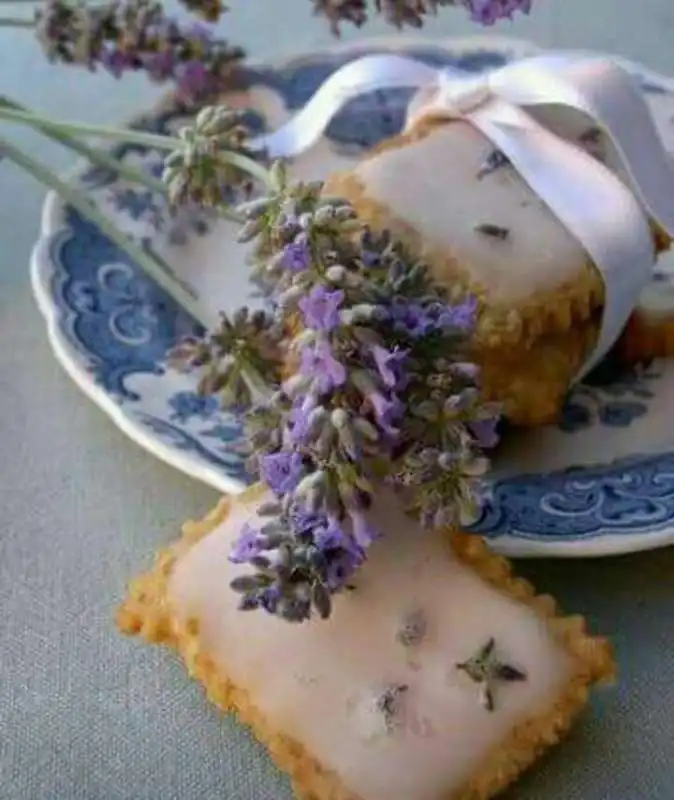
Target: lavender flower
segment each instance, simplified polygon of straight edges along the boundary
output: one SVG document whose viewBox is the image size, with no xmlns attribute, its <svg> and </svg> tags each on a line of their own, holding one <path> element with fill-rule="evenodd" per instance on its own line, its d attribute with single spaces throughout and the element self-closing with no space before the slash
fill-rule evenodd
<svg viewBox="0 0 674 800">
<path fill-rule="evenodd" d="M 372 354 L 380 377 L 385 386 L 392 389 L 398 387 L 401 382 L 403 375 L 403 368 L 408 355 L 407 351 L 397 348 L 390 351 L 380 345 L 374 345 L 372 349 Z"/>
<path fill-rule="evenodd" d="M 496 446 L 499 440 L 497 428 L 499 422 L 498 417 L 493 417 L 480 420 L 474 420 L 468 423 L 468 428 L 478 444 L 483 449 L 490 449 Z"/>
<path fill-rule="evenodd" d="M 329 332 L 338 326 L 340 322 L 339 309 L 344 299 L 344 292 L 337 290 L 332 291 L 320 284 L 313 287 L 307 296 L 299 302 L 299 307 L 303 315 L 303 321 L 306 326 L 315 330 Z"/>
<path fill-rule="evenodd" d="M 289 243 L 283 250 L 282 253 L 281 263 L 283 267 L 293 272 L 306 270 L 309 266 L 311 261 L 311 256 L 309 247 L 307 242 L 303 241 L 298 242 L 297 241 Z"/>
<path fill-rule="evenodd" d="M 280 452 L 266 455 L 260 460 L 261 476 L 265 483 L 279 496 L 290 493 L 299 483 L 303 470 L 302 457 L 296 452 Z"/>
<path fill-rule="evenodd" d="M 260 532 L 252 527 L 250 524 L 246 523 L 243 528 L 230 554 L 229 560 L 234 563 L 244 563 L 249 561 L 262 553 L 264 549 L 264 538 Z"/>
<path fill-rule="evenodd" d="M 529 14 L 531 9 L 532 0 L 466 0 L 465 4 L 469 11 L 472 20 L 482 25 L 489 26 L 494 24 L 501 19 L 512 19 L 515 12 L 521 12 L 525 14 Z"/>
<path fill-rule="evenodd" d="M 375 418 L 379 427 L 389 436 L 396 435 L 398 431 L 395 426 L 399 421 L 405 409 L 404 404 L 394 395 L 388 397 L 377 391 L 373 391 L 367 395 L 367 402 L 371 407 Z"/>
<path fill-rule="evenodd" d="M 350 579 L 362 564 L 365 557 L 364 551 L 337 522 L 320 515 L 310 515 L 294 506 L 288 514 L 280 514 L 257 532 L 249 525 L 244 526 L 239 539 L 234 545 L 229 559 L 237 563 L 248 562 L 257 570 L 251 574 L 242 574 L 232 580 L 231 587 L 241 595 L 240 610 L 260 609 L 291 622 L 302 622 L 311 618 L 316 611 L 323 618 L 330 616 L 332 605 L 331 596 L 345 589 Z M 250 558 L 241 558 L 250 551 Z"/>
<path fill-rule="evenodd" d="M 100 65 L 117 78 L 128 71 L 144 71 L 156 81 L 176 80 L 181 98 L 190 102 L 213 92 L 232 72 L 233 67 L 242 59 L 244 52 L 240 48 L 230 46 L 226 41 L 214 38 L 210 30 L 203 25 L 182 26 L 175 20 L 166 15 L 161 4 L 152 0 L 127 0 L 123 2 L 108 2 L 98 6 L 66 3 L 62 0 L 48 0 L 36 14 L 36 35 L 50 61 L 86 66 L 91 71 Z"/>
<path fill-rule="evenodd" d="M 490 25 L 500 19 L 506 18 L 510 19 L 517 10 L 528 14 L 531 8 L 531 0 L 374 0 L 374 12 L 382 14 L 386 22 L 398 28 L 406 27 L 417 28 L 422 27 L 425 15 L 436 14 L 440 7 L 464 7 L 469 13 L 472 20 L 484 25 Z M 367 22 L 370 14 L 370 4 L 364 0 L 312 0 L 316 14 L 326 17 L 334 34 L 338 36 L 341 23 L 349 23 L 359 28 Z"/>
<path fill-rule="evenodd" d="M 305 347 L 302 351 L 301 356 L 300 373 L 313 378 L 318 391 L 322 394 L 328 393 L 334 389 L 340 387 L 345 383 L 347 376 L 346 367 L 335 358 L 329 342 L 324 339 L 320 339 L 311 346 Z"/>
</svg>

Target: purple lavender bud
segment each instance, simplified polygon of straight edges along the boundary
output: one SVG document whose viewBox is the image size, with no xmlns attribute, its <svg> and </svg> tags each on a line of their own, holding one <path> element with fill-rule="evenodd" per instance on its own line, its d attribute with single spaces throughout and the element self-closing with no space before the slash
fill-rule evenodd
<svg viewBox="0 0 674 800">
<path fill-rule="evenodd" d="M 355 572 L 362 564 L 364 560 L 364 555 L 351 550 L 342 550 L 337 552 L 329 562 L 326 571 L 326 584 L 331 592 L 336 592 L 343 588 Z"/>
<path fill-rule="evenodd" d="M 304 395 L 297 400 L 290 411 L 289 416 L 290 429 L 289 433 L 291 441 L 295 444 L 305 444 L 313 428 L 312 414 L 316 408 L 316 399 L 310 395 Z"/>
<path fill-rule="evenodd" d="M 106 47 L 101 51 L 100 58 L 101 65 L 115 78 L 120 78 L 125 71 L 133 68 L 133 58 L 127 53 L 121 51 L 115 47 Z"/>
<path fill-rule="evenodd" d="M 443 328 L 457 328 L 461 330 L 469 330 L 474 327 L 478 308 L 476 298 L 470 297 L 461 304 L 454 306 L 447 306 L 442 309 L 437 318 L 437 326 Z"/>
<path fill-rule="evenodd" d="M 171 50 L 157 52 L 148 54 L 143 59 L 144 66 L 151 80 L 158 82 L 165 81 L 173 75 L 176 64 L 175 56 Z"/>
<path fill-rule="evenodd" d="M 281 598 L 281 592 L 278 586 L 273 585 L 260 592 L 257 599 L 259 606 L 269 613 L 271 614 L 275 614 Z"/>
<path fill-rule="evenodd" d="M 322 524 L 315 526 L 313 533 L 314 541 L 317 547 L 324 551 L 335 549 L 347 549 L 350 545 L 350 540 L 340 525 L 336 520 L 323 520 Z"/>
<path fill-rule="evenodd" d="M 249 611 L 258 609 L 260 605 L 259 599 L 255 593 L 247 593 L 242 596 L 239 602 L 238 610 L 243 611 Z"/>
<path fill-rule="evenodd" d="M 317 390 L 322 394 L 328 393 L 334 389 L 341 386 L 345 383 L 347 376 L 346 368 L 334 356 L 329 343 L 325 340 L 319 340 L 311 347 L 304 347 L 301 353 L 300 373 L 305 376 L 313 378 Z"/>
<path fill-rule="evenodd" d="M 403 375 L 403 366 L 407 358 L 408 351 L 402 350 L 395 348 L 392 352 L 376 344 L 372 349 L 372 354 L 380 376 L 385 386 L 389 388 L 396 388 L 401 382 Z"/>
<path fill-rule="evenodd" d="M 194 59 L 178 66 L 175 71 L 178 87 L 179 94 L 185 98 L 191 100 L 207 92 L 212 79 L 204 63 L 196 59 Z"/>
<path fill-rule="evenodd" d="M 398 436 L 399 430 L 394 426 L 399 422 L 404 409 L 404 405 L 397 397 L 393 396 L 389 398 L 379 392 L 373 392 L 367 396 L 367 401 L 373 410 L 375 418 L 379 427 L 389 436 Z"/>
<path fill-rule="evenodd" d="M 299 272 L 307 270 L 311 264 L 311 253 L 308 245 L 306 241 L 295 241 L 285 246 L 280 266 L 292 272 Z"/>
<path fill-rule="evenodd" d="M 298 305 L 303 314 L 304 322 L 311 329 L 329 332 L 340 324 L 339 308 L 344 299 L 344 293 L 339 290 L 330 290 L 322 285 L 317 285 L 311 291 Z"/>
<path fill-rule="evenodd" d="M 245 523 L 236 541 L 235 541 L 229 556 L 229 560 L 233 563 L 239 564 L 249 562 L 252 557 L 259 556 L 265 548 L 265 539 L 259 530 L 252 527 L 249 523 Z"/>
<path fill-rule="evenodd" d="M 303 474 L 302 456 L 296 452 L 281 451 L 276 453 L 265 455 L 260 461 L 260 470 L 261 478 L 274 493 L 280 496 L 292 492 L 298 484 Z"/>
<path fill-rule="evenodd" d="M 499 421 L 498 417 L 489 419 L 477 420 L 468 423 L 469 430 L 476 440 L 479 447 L 486 449 L 494 448 L 499 443 L 499 437 L 497 432 L 497 428 Z"/>
<path fill-rule="evenodd" d="M 501 19 L 511 19 L 515 12 L 519 11 L 525 14 L 530 14 L 531 8 L 532 0 L 468 0 L 467 4 L 471 14 L 471 19 L 480 24 L 489 26 Z"/>
</svg>

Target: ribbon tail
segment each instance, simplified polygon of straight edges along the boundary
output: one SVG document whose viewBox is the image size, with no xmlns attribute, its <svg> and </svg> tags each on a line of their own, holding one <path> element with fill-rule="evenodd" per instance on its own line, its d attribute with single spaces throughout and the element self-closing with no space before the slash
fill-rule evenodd
<svg viewBox="0 0 674 800">
<path fill-rule="evenodd" d="M 599 339 L 593 352 L 575 379 L 580 380 L 604 357 L 618 338 L 633 309 L 635 300 L 650 280 L 655 255 L 652 235 L 648 219 L 640 203 L 618 177 L 580 148 L 553 134 L 520 109 L 509 107 L 507 113 L 499 114 L 500 101 L 496 100 L 469 116 L 470 121 L 507 155 L 515 169 L 582 246 L 604 277 L 606 295 Z M 512 123 L 513 115 L 520 115 L 519 124 L 500 125 L 499 118 L 507 116 Z"/>
<path fill-rule="evenodd" d="M 260 135 L 248 141 L 248 146 L 255 150 L 265 150 L 271 158 L 292 157 L 307 150 L 319 141 L 332 120 L 345 104 L 368 92 L 384 89 L 399 88 L 420 89 L 437 81 L 438 71 L 422 62 L 391 54 L 362 57 L 348 63 L 335 72 L 320 88 L 303 108 L 285 124 L 272 133 Z"/>
</svg>

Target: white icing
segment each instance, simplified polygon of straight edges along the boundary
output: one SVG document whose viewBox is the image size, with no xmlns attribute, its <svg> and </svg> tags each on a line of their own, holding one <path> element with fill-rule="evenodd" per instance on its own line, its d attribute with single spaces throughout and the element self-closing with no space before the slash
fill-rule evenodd
<svg viewBox="0 0 674 800">
<path fill-rule="evenodd" d="M 492 302 L 505 302 L 529 298 L 535 291 L 553 291 L 565 282 L 577 279 L 586 258 L 583 248 L 513 169 L 502 168 L 480 179 L 476 175 L 494 146 L 476 128 L 464 122 L 456 121 L 440 127 L 421 140 L 365 158 L 355 169 L 355 175 L 364 185 L 366 195 L 387 207 L 394 216 L 411 224 L 420 234 L 426 247 L 451 254 L 485 291 Z M 510 230 L 510 236 L 505 242 L 476 232 L 473 226 L 487 222 Z"/>
<path fill-rule="evenodd" d="M 365 800 L 440 800 L 462 785 L 478 768 L 489 752 L 501 744 L 516 722 L 548 707 L 573 670 L 573 660 L 550 635 L 544 623 L 529 608 L 498 593 L 452 556 L 447 539 L 421 531 L 389 498 L 384 498 L 376 512 L 386 537 L 373 546 L 370 559 L 356 579 L 356 590 L 337 598 L 331 619 L 294 626 L 260 612 L 241 612 L 236 609 L 237 600 L 227 583 L 243 569 L 227 561 L 231 543 L 253 510 L 235 503 L 229 518 L 178 562 L 170 583 L 170 602 L 182 619 L 198 618 L 201 644 L 236 684 L 246 688 L 272 726 L 298 740 L 326 767 L 337 773 L 344 784 Z M 453 666 L 473 655 L 493 635 L 498 657 L 528 674 L 527 681 L 495 685 L 495 712 L 489 713 L 479 705 L 479 687 Z M 398 625 L 412 609 L 424 609 L 428 615 L 427 634 L 412 655 L 397 640 Z M 393 683 L 409 686 L 400 698 L 400 716 L 390 735 L 374 707 L 376 694 Z"/>
</svg>

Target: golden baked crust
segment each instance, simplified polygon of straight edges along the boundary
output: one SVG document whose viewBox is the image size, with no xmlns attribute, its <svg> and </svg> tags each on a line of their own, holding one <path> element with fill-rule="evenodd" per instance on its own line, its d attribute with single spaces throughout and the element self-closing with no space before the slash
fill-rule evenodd
<svg viewBox="0 0 674 800">
<path fill-rule="evenodd" d="M 664 358 L 674 356 L 674 317 L 659 319 L 654 319 L 636 311 L 631 317 L 616 347 L 617 352 L 623 362 L 628 365 L 643 363 L 655 358 Z"/>
<path fill-rule="evenodd" d="M 168 602 L 168 581 L 174 565 L 193 545 L 213 531 L 227 516 L 232 502 L 252 502 L 261 494 L 262 488 L 256 485 L 234 501 L 224 499 L 202 521 L 185 523 L 180 540 L 159 554 L 152 569 L 131 583 L 125 600 L 116 611 L 116 626 L 125 634 L 143 636 L 148 642 L 165 644 L 177 650 L 183 658 L 190 674 L 204 686 L 209 699 L 225 711 L 233 711 L 267 747 L 277 766 L 289 775 L 296 795 L 301 800 L 363 800 L 343 786 L 338 776 L 321 765 L 304 746 L 274 728 L 255 706 L 254 698 L 244 689 L 235 685 L 221 672 L 200 645 L 198 620 L 189 620 L 185 625 L 173 614 Z M 479 537 L 455 532 L 451 534 L 452 547 L 457 557 L 498 590 L 532 608 L 542 617 L 553 634 L 578 664 L 577 672 L 544 712 L 517 725 L 500 748 L 492 752 L 479 772 L 447 800 L 486 800 L 501 791 L 565 733 L 574 718 L 586 704 L 590 684 L 613 680 L 615 667 L 610 645 L 606 640 L 588 635 L 582 616 L 558 616 L 554 599 L 545 595 L 538 595 L 527 581 L 513 577 L 509 562 L 491 552 Z"/>
<path fill-rule="evenodd" d="M 583 323 L 578 323 L 565 333 L 549 334 L 541 337 L 529 347 L 523 344 L 473 352 L 473 358 L 481 368 L 481 389 L 483 399 L 501 404 L 504 416 L 515 426 L 534 427 L 556 423 L 564 398 L 569 390 L 570 380 L 577 375 L 587 356 L 595 345 L 598 334 L 598 325 L 591 319 Z"/>
</svg>

